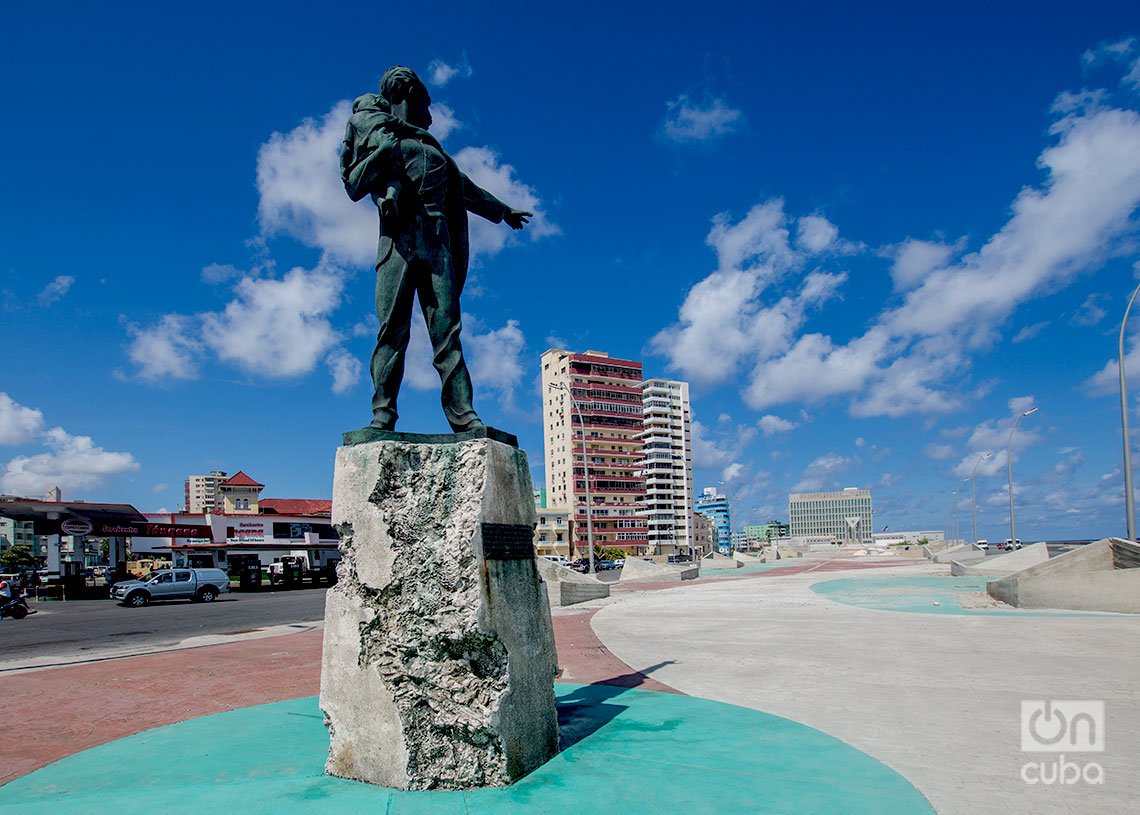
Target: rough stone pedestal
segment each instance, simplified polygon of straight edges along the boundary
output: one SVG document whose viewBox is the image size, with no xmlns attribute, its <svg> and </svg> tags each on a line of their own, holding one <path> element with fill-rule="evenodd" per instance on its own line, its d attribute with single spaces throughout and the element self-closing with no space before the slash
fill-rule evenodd
<svg viewBox="0 0 1140 815">
<path fill-rule="evenodd" d="M 559 736 L 553 689 L 557 663 L 546 592 L 536 569 L 532 539 L 534 508 L 526 453 L 498 440 L 482 438 L 446 443 L 422 443 L 394 440 L 359 443 L 337 449 L 332 518 L 342 537 L 339 582 L 327 594 L 320 703 L 331 735 L 327 773 L 400 789 L 461 789 L 510 784 L 556 755 Z"/>
</svg>

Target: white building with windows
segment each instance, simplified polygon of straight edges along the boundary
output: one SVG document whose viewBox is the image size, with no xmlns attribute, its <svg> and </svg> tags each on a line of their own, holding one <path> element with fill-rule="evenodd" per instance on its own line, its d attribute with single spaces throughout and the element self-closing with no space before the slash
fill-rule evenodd
<svg viewBox="0 0 1140 815">
<path fill-rule="evenodd" d="M 203 513 L 221 508 L 221 500 L 218 489 L 221 484 L 227 480 L 227 473 L 220 470 L 214 470 L 206 475 L 189 475 L 185 482 L 185 495 L 184 508 L 186 513 Z"/>
<path fill-rule="evenodd" d="M 839 491 L 789 494 L 789 524 L 791 539 L 809 542 L 872 545 L 873 540 L 872 499 L 870 490 L 849 487 Z"/>
<path fill-rule="evenodd" d="M 689 383 L 662 379 L 648 379 L 642 383 L 644 466 L 649 543 L 653 554 L 686 554 L 693 545 L 693 483 Z"/>
</svg>

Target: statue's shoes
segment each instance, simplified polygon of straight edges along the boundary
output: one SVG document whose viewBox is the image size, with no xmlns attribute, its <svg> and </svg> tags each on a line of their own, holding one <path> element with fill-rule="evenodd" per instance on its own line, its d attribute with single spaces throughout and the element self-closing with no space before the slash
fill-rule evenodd
<svg viewBox="0 0 1140 815">
<path fill-rule="evenodd" d="M 486 426 L 477 416 L 465 425 L 459 426 L 452 426 L 455 433 L 461 433 L 486 427 Z"/>
</svg>

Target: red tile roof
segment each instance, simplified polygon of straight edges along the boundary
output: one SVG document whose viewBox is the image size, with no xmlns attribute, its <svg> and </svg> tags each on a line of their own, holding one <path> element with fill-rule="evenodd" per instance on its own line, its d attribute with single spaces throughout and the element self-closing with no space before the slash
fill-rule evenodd
<svg viewBox="0 0 1140 815">
<path fill-rule="evenodd" d="M 222 486 L 243 487 L 264 487 L 265 485 L 255 481 L 243 471 L 239 471 L 221 483 Z"/>
<path fill-rule="evenodd" d="M 296 516 L 320 516 L 327 517 L 331 516 L 332 501 L 324 499 L 307 499 L 265 498 L 258 501 L 259 511 L 264 514 L 272 514 Z"/>
</svg>

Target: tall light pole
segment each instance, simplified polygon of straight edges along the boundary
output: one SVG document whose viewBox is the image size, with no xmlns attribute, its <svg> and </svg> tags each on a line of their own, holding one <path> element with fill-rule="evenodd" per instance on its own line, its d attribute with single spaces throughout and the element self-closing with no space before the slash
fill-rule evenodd
<svg viewBox="0 0 1140 815">
<path fill-rule="evenodd" d="M 957 499 L 958 491 L 954 490 L 951 494 L 947 504 L 947 532 L 946 537 L 947 541 L 956 539 L 956 532 L 955 525 L 957 513 Z"/>
<path fill-rule="evenodd" d="M 1126 518 L 1128 539 L 1133 541 L 1137 540 L 1134 497 L 1130 450 L 1130 442 L 1128 422 L 1127 390 L 1126 386 L 1124 344 L 1127 320 L 1131 308 L 1140 290 L 1140 285 L 1133 292 L 1125 311 L 1121 326 L 1118 347 L 1118 364 L 1123 438 Z"/>
<path fill-rule="evenodd" d="M 1011 534 L 1010 545 L 1015 546 L 1017 541 L 1015 527 L 1014 492 L 1012 474 L 1012 452 L 1011 447 L 1013 435 L 1016 428 L 1021 419 L 1034 413 L 1039 409 L 1035 405 L 1029 409 L 1019 414 L 1015 419 L 1007 441 L 1007 461 L 1008 485 L 1010 508 L 1010 524 Z"/>
<path fill-rule="evenodd" d="M 565 383 L 550 383 L 548 387 L 564 391 L 570 402 L 572 411 L 578 415 L 583 447 L 583 457 L 585 488 L 588 554 L 589 560 L 589 574 L 595 574 L 594 546 L 592 528 L 592 501 L 590 493 L 590 482 L 585 424 L 577 402 L 574 398 L 570 389 Z M 571 475 L 573 480 L 573 449 L 571 444 Z"/>
<path fill-rule="evenodd" d="M 987 452 L 979 455 L 972 470 L 970 478 L 971 490 L 972 518 L 972 523 L 973 543 L 977 544 L 976 511 L 976 499 L 975 476 L 976 470 L 981 460 L 991 457 L 993 453 Z"/>
</svg>

